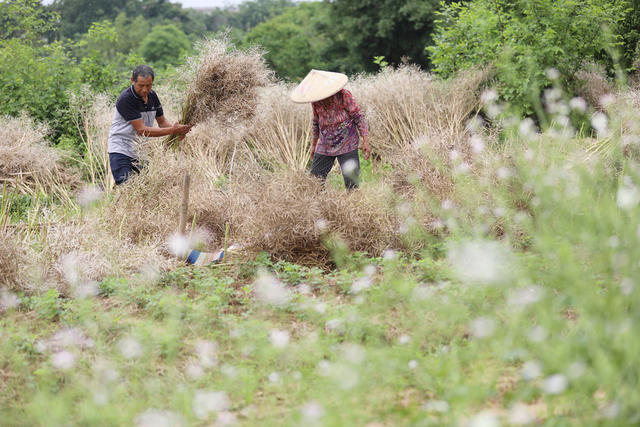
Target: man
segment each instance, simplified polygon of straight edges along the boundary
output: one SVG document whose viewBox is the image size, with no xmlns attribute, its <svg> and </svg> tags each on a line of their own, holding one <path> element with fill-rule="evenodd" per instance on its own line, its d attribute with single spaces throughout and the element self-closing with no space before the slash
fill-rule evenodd
<svg viewBox="0 0 640 427">
<path fill-rule="evenodd" d="M 144 65 L 139 65 L 133 71 L 131 80 L 132 84 L 121 93 L 116 103 L 116 109 L 110 130 L 108 141 L 108 150 L 111 170 L 117 186 L 124 183 L 132 173 L 138 173 L 141 165 L 133 142 L 139 137 L 158 137 L 172 135 L 186 135 L 190 130 L 190 126 L 177 123 L 171 125 L 165 117 L 158 97 L 152 89 L 154 78 L 154 73 L 151 67 Z M 153 127 L 155 119 L 160 127 Z"/>
</svg>

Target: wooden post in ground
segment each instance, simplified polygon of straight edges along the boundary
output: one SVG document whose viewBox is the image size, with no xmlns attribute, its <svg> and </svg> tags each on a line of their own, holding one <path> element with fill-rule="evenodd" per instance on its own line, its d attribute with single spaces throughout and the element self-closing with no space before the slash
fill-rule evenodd
<svg viewBox="0 0 640 427">
<path fill-rule="evenodd" d="M 183 197 L 180 211 L 178 232 L 180 235 L 184 235 L 186 230 L 186 225 L 188 209 L 189 195 L 190 179 L 190 175 L 186 174 L 184 177 L 183 190 Z"/>
</svg>

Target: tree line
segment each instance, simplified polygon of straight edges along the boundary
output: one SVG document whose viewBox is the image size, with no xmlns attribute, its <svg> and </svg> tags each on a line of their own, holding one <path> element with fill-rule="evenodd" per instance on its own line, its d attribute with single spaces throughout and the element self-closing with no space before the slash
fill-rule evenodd
<svg viewBox="0 0 640 427">
<path fill-rule="evenodd" d="M 289 0 L 250 0 L 233 7 L 218 8 L 205 12 L 189 9 L 165 0 L 56 0 L 45 6 L 38 0 L 9 0 L 0 3 L 0 113 L 16 115 L 24 111 L 51 126 L 55 143 L 72 145 L 76 137 L 68 110 L 69 94 L 83 85 L 115 96 L 126 84 L 132 65 L 148 63 L 167 75 L 191 53 L 195 42 L 227 32 L 237 46 L 243 48 L 258 44 L 264 48 L 267 61 L 282 79 L 298 82 L 312 67 L 349 73 L 375 72 L 382 66 L 411 62 L 446 78 L 465 68 L 491 65 L 495 71 L 495 82 L 505 100 L 519 107 L 525 115 L 535 111 L 534 93 L 559 82 L 570 89 L 576 85 L 575 72 L 589 64 L 597 64 L 609 77 L 624 75 L 637 69 L 640 52 L 640 0 L 473 0 L 456 2 L 435 0 L 332 0 L 301 2 Z M 560 76 L 551 80 L 547 71 L 553 67 Z"/>
</svg>

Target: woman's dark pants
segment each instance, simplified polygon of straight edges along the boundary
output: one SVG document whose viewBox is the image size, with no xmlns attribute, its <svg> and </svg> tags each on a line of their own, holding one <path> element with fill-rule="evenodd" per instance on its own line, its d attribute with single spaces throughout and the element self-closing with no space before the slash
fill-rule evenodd
<svg viewBox="0 0 640 427">
<path fill-rule="evenodd" d="M 355 189 L 359 187 L 359 174 L 360 168 L 359 161 L 358 148 L 348 153 L 336 156 L 328 156 L 315 153 L 312 160 L 311 170 L 311 174 L 324 180 L 328 175 L 332 168 L 335 160 L 337 158 L 342 171 L 344 181 L 346 189 L 349 190 Z"/>
</svg>

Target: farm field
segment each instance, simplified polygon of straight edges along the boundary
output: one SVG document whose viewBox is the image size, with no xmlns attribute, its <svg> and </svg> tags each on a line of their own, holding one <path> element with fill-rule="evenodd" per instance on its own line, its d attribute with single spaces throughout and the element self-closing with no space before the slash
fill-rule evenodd
<svg viewBox="0 0 640 427">
<path fill-rule="evenodd" d="M 640 85 L 637 73 L 625 78 L 613 64 L 608 74 L 594 66 L 579 70 L 581 88 L 569 87 L 563 69 L 543 69 L 546 85 L 524 103 L 498 61 L 453 71 L 447 78 L 406 62 L 390 65 L 377 56 L 378 71 L 350 75 L 347 85 L 366 117 L 373 156 L 360 162 L 360 189 L 346 192 L 338 165 L 324 183 L 309 174 L 312 110 L 308 104 L 294 104 L 288 96 L 297 85 L 278 76 L 264 50 L 237 46 L 230 32 L 200 40 L 179 64 L 160 68 L 153 83 L 167 117 L 194 126 L 185 139 L 151 138 L 137 141 L 145 167 L 123 185 L 115 186 L 110 172 L 107 140 L 115 108 L 114 97 L 87 84 L 69 92 L 69 105 L 50 123 L 26 113 L 0 115 L 0 426 L 387 426 L 640 425 L 640 289 Z M 204 266 L 186 265 L 189 250 L 226 253 L 221 261 Z M 185 233 L 178 232 L 187 174 L 190 181 Z"/>
</svg>

